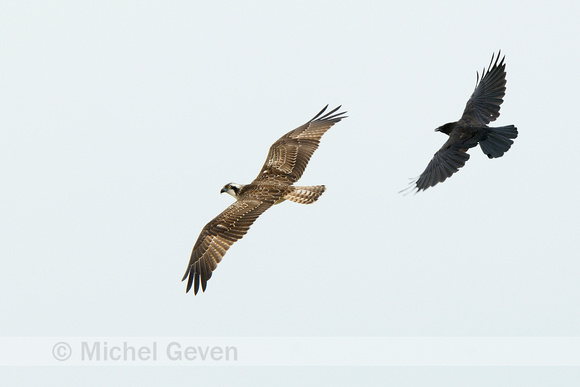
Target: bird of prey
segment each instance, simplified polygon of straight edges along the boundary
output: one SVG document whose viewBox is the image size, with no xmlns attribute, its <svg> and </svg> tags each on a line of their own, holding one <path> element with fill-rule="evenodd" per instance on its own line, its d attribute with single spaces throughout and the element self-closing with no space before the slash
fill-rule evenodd
<svg viewBox="0 0 580 387">
<path fill-rule="evenodd" d="M 479 145 L 484 153 L 490 158 L 500 157 L 509 150 L 518 133 L 517 128 L 513 125 L 492 128 L 486 126 L 500 115 L 499 110 L 505 94 L 506 86 L 505 56 L 500 60 L 501 50 L 494 61 L 494 54 L 487 70 L 483 69 L 481 79 L 478 72 L 475 90 L 468 101 L 462 116 L 459 121 L 448 123 L 434 130 L 447 134 L 449 138 L 445 143 L 435 154 L 424 171 L 411 185 L 410 189 L 418 191 L 424 190 L 446 180 L 465 165 L 470 156 L 466 153 L 468 149 Z"/>
<path fill-rule="evenodd" d="M 340 106 L 326 113 L 327 105 L 313 118 L 305 124 L 285 134 L 270 147 L 266 161 L 257 177 L 249 184 L 244 185 L 233 183 L 226 184 L 220 191 L 232 195 L 236 201 L 206 225 L 201 232 L 194 246 L 183 280 L 188 279 L 186 293 L 194 286 L 194 295 L 198 292 L 200 283 L 203 291 L 217 266 L 232 244 L 243 237 L 257 218 L 270 207 L 287 200 L 303 204 L 310 204 L 316 201 L 325 190 L 325 185 L 311 186 L 293 186 L 302 175 L 322 136 L 336 123 L 343 119 L 346 112 L 337 112 Z"/>
</svg>

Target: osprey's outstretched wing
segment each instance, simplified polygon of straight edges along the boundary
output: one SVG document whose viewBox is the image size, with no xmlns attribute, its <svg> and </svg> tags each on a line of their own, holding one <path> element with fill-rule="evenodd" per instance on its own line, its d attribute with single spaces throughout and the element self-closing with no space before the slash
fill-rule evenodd
<svg viewBox="0 0 580 387">
<path fill-rule="evenodd" d="M 206 285 L 216 267 L 232 244 L 243 237 L 257 218 L 266 210 L 273 205 L 273 202 L 265 202 L 249 198 L 246 198 L 235 202 L 205 226 L 201 232 L 194 246 L 188 266 L 182 281 L 188 278 L 186 293 L 194 286 L 194 294 L 197 294 L 200 284 L 205 292 Z"/>
<path fill-rule="evenodd" d="M 494 55 L 493 55 L 488 69 L 483 68 L 481 81 L 478 76 L 476 87 L 473 93 L 467 103 L 463 114 L 459 122 L 475 126 L 484 126 L 495 120 L 500 114 L 500 105 L 502 104 L 506 89 L 506 74 L 504 61 L 505 56 L 500 60 L 501 53 L 499 51 L 494 64 Z"/>
<path fill-rule="evenodd" d="M 346 112 L 335 113 L 342 106 L 340 106 L 323 115 L 329 105 L 327 105 L 313 118 L 305 124 L 289 132 L 283 136 L 271 146 L 265 163 L 253 184 L 259 184 L 266 181 L 283 183 L 289 185 L 295 183 L 302 175 L 314 151 L 318 148 L 320 139 L 331 127 L 345 117 Z"/>
</svg>

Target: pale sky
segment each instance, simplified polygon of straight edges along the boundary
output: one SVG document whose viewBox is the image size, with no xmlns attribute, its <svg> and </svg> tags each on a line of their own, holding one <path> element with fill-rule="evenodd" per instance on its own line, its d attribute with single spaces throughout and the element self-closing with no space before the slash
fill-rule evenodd
<svg viewBox="0 0 580 387">
<path fill-rule="evenodd" d="M 305 1 L 301 2 L 102 1 L 3 2 L 0 11 L 0 254 L 4 266 L 0 273 L 1 336 L 527 336 L 580 336 L 579 184 L 575 175 L 580 164 L 578 119 L 580 3 L 573 1 L 537 2 L 501 0 L 483 3 L 458 1 L 426 2 Z M 326 184 L 327 190 L 317 203 L 307 206 L 286 202 L 261 215 L 247 235 L 230 249 L 209 282 L 205 293 L 185 295 L 185 283 L 180 282 L 197 236 L 205 224 L 232 203 L 233 197 L 218 194 L 225 182 L 249 183 L 259 172 L 271 143 L 308 120 L 325 105 L 342 105 L 349 115 L 324 136 L 299 185 Z M 429 368 L 341 369 L 308 368 L 299 371 L 292 368 L 61 368 L 8 369 L 4 376 L 13 384 L 33 385 L 54 378 L 61 385 L 78 385 L 78 375 L 91 375 L 86 386 L 116 381 L 144 385 L 221 385 L 262 380 L 265 385 L 352 385 L 353 380 L 366 385 L 467 385 L 542 381 L 540 374 L 568 385 L 580 382 L 579 370 Z M 432 130 L 460 117 L 482 69 L 499 49 L 506 55 L 507 89 L 499 118 L 491 126 L 516 125 L 520 135 L 505 156 L 491 161 L 476 147 L 465 167 L 447 181 L 414 196 L 397 193 L 420 174 L 447 137 Z"/>
</svg>

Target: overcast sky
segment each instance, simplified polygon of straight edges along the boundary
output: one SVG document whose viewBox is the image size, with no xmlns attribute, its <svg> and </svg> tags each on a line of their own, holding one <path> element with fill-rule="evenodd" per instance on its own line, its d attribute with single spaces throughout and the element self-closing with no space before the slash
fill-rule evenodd
<svg viewBox="0 0 580 387">
<path fill-rule="evenodd" d="M 103 1 L 3 2 L 0 8 L 0 227 L 2 336 L 580 336 L 580 315 L 578 178 L 580 131 L 578 127 L 580 4 L 574 1 L 501 1 L 392 2 L 334 1 L 275 2 Z M 310 119 L 326 104 L 343 106 L 349 117 L 333 127 L 323 138 L 299 184 L 326 184 L 327 190 L 317 203 L 307 206 L 287 202 L 273 208 L 258 219 L 248 234 L 230 249 L 201 295 L 186 294 L 182 278 L 195 240 L 205 224 L 233 202 L 231 196 L 218 194 L 225 182 L 248 183 L 257 175 L 274 140 Z M 447 137 L 432 130 L 460 117 L 480 72 L 499 48 L 506 55 L 507 89 L 499 118 L 492 125 L 516 125 L 520 135 L 505 156 L 491 160 L 475 147 L 466 166 L 444 183 L 413 196 L 397 193 L 420 174 Z M 307 369 L 301 374 L 316 386 L 325 381 L 413 385 L 426 382 L 463 385 L 474 380 L 486 385 L 519 380 L 541 381 L 540 374 L 578 382 L 579 371 L 444 369 Z M 294 369 L 125 368 L 87 370 L 98 386 L 105 380 L 157 385 L 229 383 L 260 378 L 269 385 L 304 384 Z M 83 369 L 8 369 L 5 375 L 29 385 L 53 377 L 76 386 Z"/>
</svg>

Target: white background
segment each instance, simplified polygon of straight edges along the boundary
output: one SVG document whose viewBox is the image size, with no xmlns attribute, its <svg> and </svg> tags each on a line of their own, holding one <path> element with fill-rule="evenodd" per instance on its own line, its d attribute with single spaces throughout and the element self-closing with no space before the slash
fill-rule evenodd
<svg viewBox="0 0 580 387">
<path fill-rule="evenodd" d="M 578 233 L 578 169 L 579 3 L 573 1 L 535 2 L 501 0 L 484 2 L 422 2 L 306 1 L 302 2 L 6 1 L 0 4 L 0 301 L 1 336 L 580 336 Z M 227 182 L 249 183 L 257 174 L 273 141 L 308 120 L 326 104 L 343 106 L 350 116 L 329 130 L 299 184 L 326 184 L 327 192 L 311 207 L 286 202 L 262 215 L 244 239 L 232 246 L 201 295 L 186 294 L 181 280 L 194 242 L 204 225 L 233 201 L 218 191 Z M 28 384 L 58 380 L 59 385 L 78 385 L 78 375 L 87 374 L 86 385 L 102 385 L 104 381 L 144 385 L 225 384 L 305 385 L 340 384 L 444 385 L 542 384 L 542 380 L 580 381 L 578 369 L 376 368 L 140 369 L 8 369 L 2 377 Z M 444 183 L 414 196 L 397 194 L 420 172 L 447 138 L 432 129 L 459 118 L 476 82 L 476 75 L 499 49 L 507 56 L 507 91 L 496 126 L 516 124 L 520 135 L 504 158 L 490 160 L 476 147 L 465 167 Z"/>
</svg>

